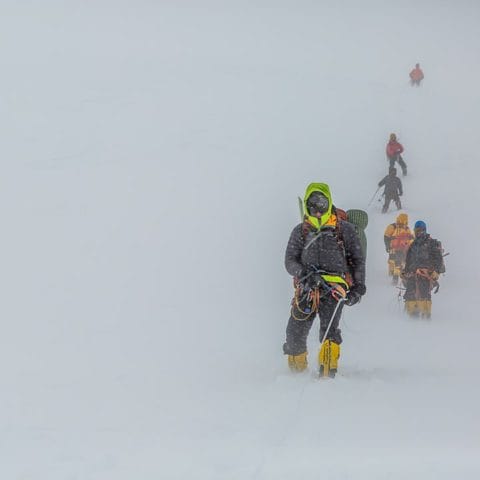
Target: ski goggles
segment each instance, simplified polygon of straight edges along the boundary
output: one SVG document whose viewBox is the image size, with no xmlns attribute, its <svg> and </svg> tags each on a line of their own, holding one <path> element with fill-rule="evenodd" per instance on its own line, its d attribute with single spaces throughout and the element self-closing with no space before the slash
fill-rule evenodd
<svg viewBox="0 0 480 480">
<path fill-rule="evenodd" d="M 329 206 L 329 202 L 327 198 L 323 195 L 319 193 L 315 192 L 307 199 L 307 206 L 308 210 L 311 215 L 315 215 L 319 214 L 321 215 L 325 214 L 328 210 Z"/>
</svg>

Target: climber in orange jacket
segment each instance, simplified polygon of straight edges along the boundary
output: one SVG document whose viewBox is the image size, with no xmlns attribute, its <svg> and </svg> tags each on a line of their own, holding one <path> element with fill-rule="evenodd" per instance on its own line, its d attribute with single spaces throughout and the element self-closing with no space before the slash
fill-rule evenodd
<svg viewBox="0 0 480 480">
<path fill-rule="evenodd" d="M 410 82 L 412 86 L 420 86 L 421 81 L 424 79 L 424 74 L 421 68 L 420 67 L 419 63 L 417 63 L 414 69 L 410 72 L 409 77 L 410 75 Z"/>
<path fill-rule="evenodd" d="M 388 273 L 392 278 L 392 284 L 397 285 L 401 273 L 405 266 L 405 263 L 407 251 L 410 245 L 414 241 L 414 236 L 408 225 L 408 215 L 404 213 L 400 213 L 397 217 L 396 222 L 388 225 L 384 233 L 384 241 L 386 250 L 389 255 L 388 260 Z"/>
</svg>

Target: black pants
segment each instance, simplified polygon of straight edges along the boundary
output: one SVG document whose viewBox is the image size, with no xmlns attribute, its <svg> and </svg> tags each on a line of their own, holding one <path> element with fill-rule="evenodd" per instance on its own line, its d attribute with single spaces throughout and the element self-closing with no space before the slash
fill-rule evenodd
<svg viewBox="0 0 480 480">
<path fill-rule="evenodd" d="M 405 284 L 406 290 L 404 295 L 404 299 L 408 301 L 411 300 L 431 300 L 431 290 L 432 286 L 430 280 L 426 278 L 419 275 L 414 275 L 408 278 Z"/>
<path fill-rule="evenodd" d="M 382 213 L 386 213 L 392 200 L 394 201 L 399 211 L 402 207 L 400 199 L 398 195 L 393 196 L 389 195 L 385 195 L 385 201 L 384 205 L 382 209 Z"/>
<path fill-rule="evenodd" d="M 304 318 L 304 316 L 294 305 L 292 308 L 292 314 L 289 319 L 286 330 L 286 341 L 283 346 L 284 353 L 290 355 L 297 355 L 307 351 L 307 338 L 316 316 L 318 312 L 313 312 L 304 320 L 297 320 L 293 317 Z M 319 340 L 322 340 L 333 313 L 337 305 L 337 301 L 331 295 L 327 295 L 320 300 L 320 305 L 318 311 L 320 322 Z M 341 331 L 338 327 L 343 306 L 343 301 L 336 313 L 328 334 L 326 338 L 333 341 L 338 344 L 342 343 Z M 303 305 L 299 306 L 303 309 Z"/>
<path fill-rule="evenodd" d="M 407 166 L 405 162 L 400 154 L 397 155 L 392 157 L 388 157 L 390 164 L 390 168 L 393 168 L 395 165 L 395 161 L 396 163 L 397 161 L 401 168 L 403 176 L 407 175 Z"/>
</svg>

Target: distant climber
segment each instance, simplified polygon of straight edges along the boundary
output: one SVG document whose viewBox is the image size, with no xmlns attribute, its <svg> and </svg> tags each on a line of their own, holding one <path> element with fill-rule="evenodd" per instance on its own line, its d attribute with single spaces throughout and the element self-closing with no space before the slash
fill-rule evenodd
<svg viewBox="0 0 480 480">
<path fill-rule="evenodd" d="M 421 81 L 424 79 L 424 74 L 421 68 L 420 67 L 419 63 L 417 63 L 414 69 L 410 72 L 409 77 L 410 75 L 410 82 L 412 86 L 420 86 Z"/>
<path fill-rule="evenodd" d="M 402 273 L 401 277 L 406 288 L 404 296 L 405 304 L 405 309 L 410 316 L 420 316 L 427 319 L 431 317 L 431 309 L 432 305 L 431 294 L 432 289 L 436 293 L 439 287 L 438 280 L 440 274 L 445 272 L 445 267 L 443 259 L 443 249 L 440 241 L 431 238 L 427 231 L 426 223 L 420 220 L 415 223 L 414 229 L 415 239 L 408 249 L 406 258 L 405 267 Z"/>
<path fill-rule="evenodd" d="M 407 175 L 407 166 L 403 159 L 401 155 L 403 153 L 404 149 L 403 145 L 398 142 L 397 137 L 395 133 L 391 133 L 388 142 L 386 146 L 386 154 L 388 159 L 390 163 L 390 168 L 395 166 L 395 162 L 398 162 L 402 170 L 403 177 Z"/>
<path fill-rule="evenodd" d="M 413 234 L 408 225 L 408 216 L 406 213 L 402 213 L 397 216 L 396 222 L 387 226 L 384 233 L 384 238 L 385 248 L 388 254 L 388 273 L 392 278 L 392 284 L 397 285 L 400 276 L 405 266 L 406 254 L 408 249 L 414 238 Z"/>
<path fill-rule="evenodd" d="M 401 180 L 396 176 L 397 170 L 393 167 L 389 169 L 389 174 L 382 179 L 378 184 L 378 188 L 384 186 L 384 190 L 383 194 L 385 198 L 385 202 L 382 209 L 382 213 L 386 213 L 392 200 L 394 201 L 399 211 L 402 207 L 400 198 L 403 194 L 403 189 Z"/>
</svg>

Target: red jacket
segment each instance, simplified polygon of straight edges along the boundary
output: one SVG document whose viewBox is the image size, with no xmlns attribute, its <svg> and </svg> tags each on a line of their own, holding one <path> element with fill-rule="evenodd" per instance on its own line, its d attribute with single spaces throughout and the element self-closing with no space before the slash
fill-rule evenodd
<svg viewBox="0 0 480 480">
<path fill-rule="evenodd" d="M 419 68 L 414 68 L 410 73 L 410 78 L 414 81 L 421 81 L 424 77 L 423 71 Z"/>
<path fill-rule="evenodd" d="M 386 147 L 386 153 L 388 157 L 393 157 L 397 155 L 397 154 L 401 154 L 404 150 L 403 146 L 397 141 L 389 141 Z"/>
</svg>

